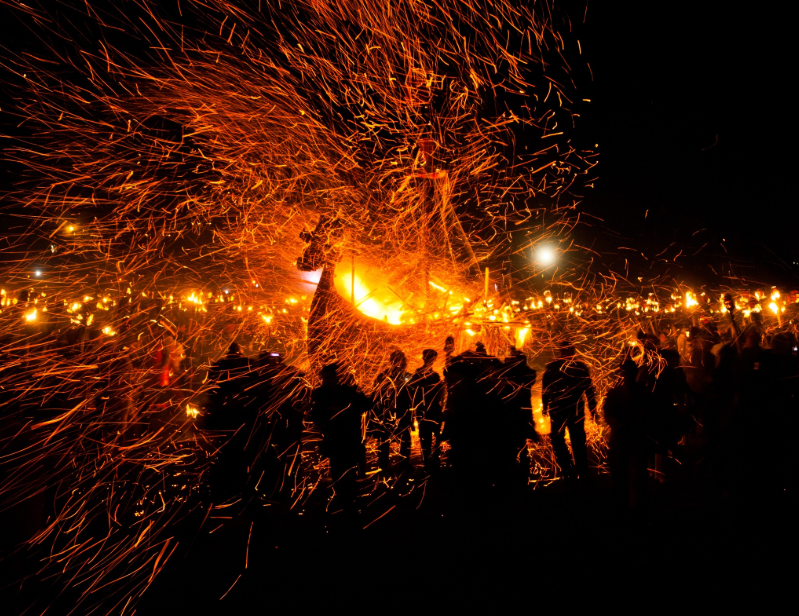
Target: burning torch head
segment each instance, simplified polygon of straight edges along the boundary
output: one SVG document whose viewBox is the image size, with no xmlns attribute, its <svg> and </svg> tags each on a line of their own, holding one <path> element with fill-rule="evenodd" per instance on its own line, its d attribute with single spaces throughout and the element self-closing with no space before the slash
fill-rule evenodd
<svg viewBox="0 0 799 616">
<path fill-rule="evenodd" d="M 735 308 L 735 305 L 732 294 L 726 293 L 724 296 L 724 305 L 728 312 L 733 313 Z"/>
</svg>

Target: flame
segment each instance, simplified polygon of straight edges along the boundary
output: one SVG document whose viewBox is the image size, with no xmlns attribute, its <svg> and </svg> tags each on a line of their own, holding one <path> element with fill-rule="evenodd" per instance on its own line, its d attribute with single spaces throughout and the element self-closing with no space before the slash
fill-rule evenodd
<svg viewBox="0 0 799 616">
<path fill-rule="evenodd" d="M 402 304 L 391 292 L 377 284 L 368 284 L 358 272 L 359 268 L 356 264 L 356 273 L 353 277 L 351 269 L 340 268 L 336 280 L 336 287 L 346 299 L 353 301 L 353 280 L 354 282 L 354 302 L 357 309 L 364 315 L 387 322 L 393 325 L 401 325 L 403 315 Z"/>
<path fill-rule="evenodd" d="M 551 425 L 550 418 L 543 415 L 543 406 L 540 404 L 533 407 L 533 417 L 536 430 L 539 434 L 546 435 L 551 433 Z"/>
<path fill-rule="evenodd" d="M 530 332 L 530 327 L 524 327 L 516 330 L 516 347 L 520 350 L 524 344 L 526 339 Z"/>
<path fill-rule="evenodd" d="M 201 294 L 196 294 L 193 290 L 186 300 L 187 301 L 198 305 L 202 305 L 204 302 L 202 298 Z"/>
</svg>

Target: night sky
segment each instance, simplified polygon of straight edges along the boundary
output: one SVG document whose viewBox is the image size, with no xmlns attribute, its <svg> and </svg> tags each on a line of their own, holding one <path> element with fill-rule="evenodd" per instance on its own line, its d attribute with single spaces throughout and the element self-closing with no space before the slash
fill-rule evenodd
<svg viewBox="0 0 799 616">
<path fill-rule="evenodd" d="M 706 265 L 713 265 L 720 275 L 729 275 L 729 262 L 733 261 L 733 275 L 797 284 L 792 261 L 799 261 L 795 235 L 799 219 L 791 186 L 795 131 L 791 117 L 794 104 L 789 92 L 791 77 L 788 26 L 783 16 L 750 6 L 743 12 L 724 2 L 612 3 L 589 2 L 585 24 L 577 31 L 593 73 L 593 116 L 587 118 L 585 129 L 599 145 L 600 159 L 596 189 L 587 193 L 583 210 L 604 219 L 606 234 L 596 242 L 604 249 L 627 245 L 643 250 L 648 258 L 675 243 L 666 255 L 673 258 L 682 248 L 684 254 L 677 260 L 687 278 L 713 275 Z"/>
<path fill-rule="evenodd" d="M 631 1 L 604 3 L 579 0 L 561 3 L 570 14 L 594 79 L 581 94 L 590 99 L 576 137 L 584 144 L 600 144 L 599 179 L 580 205 L 585 225 L 575 230 L 576 243 L 599 252 L 611 270 L 629 262 L 631 277 L 655 274 L 695 284 L 726 282 L 734 286 L 737 277 L 747 284 L 778 284 L 799 286 L 795 234 L 799 218 L 791 191 L 794 134 L 792 110 L 788 22 L 782 15 L 762 9 L 733 10 L 732 5 L 721 2 L 640 3 Z M 35 49 L 33 38 L 16 25 L 16 19 L 1 18 L 5 47 L 10 50 Z M 15 134 L 18 130 L 8 113 L 9 101 L 2 97 L 0 133 Z M 6 167 L 2 183 L 7 184 L 15 175 Z M 657 264 L 652 259 L 662 251 Z"/>
<path fill-rule="evenodd" d="M 293 259 L 274 250 L 245 269 L 232 262 L 246 251 L 226 238 L 213 251 L 173 260 L 180 243 L 122 229 L 114 239 L 115 263 L 92 236 L 69 251 L 52 282 L 34 267 L 37 254 L 57 254 L 45 231 L 9 205 L 3 194 L 24 176 L 21 167 L 0 161 L 0 282 L 21 300 L 6 296 L 2 353 L 0 501 L 0 613 L 53 613 L 138 609 L 140 614 L 244 613 L 325 603 L 326 614 L 344 597 L 346 609 L 441 595 L 447 607 L 488 594 L 496 606 L 514 590 L 538 588 L 537 607 L 557 588 L 581 573 L 593 596 L 631 602 L 642 592 L 719 601 L 752 587 L 764 611 L 790 588 L 787 546 L 796 530 L 794 459 L 799 375 L 795 305 L 752 317 L 737 341 L 756 342 L 761 328 L 771 337 L 768 351 L 733 343 L 711 347 L 719 340 L 711 324 L 687 332 L 683 372 L 675 330 L 659 355 L 649 339 L 631 340 L 632 331 L 690 327 L 708 314 L 704 305 L 643 314 L 618 300 L 636 293 L 704 290 L 717 301 L 719 290 L 799 289 L 799 212 L 794 195 L 793 22 L 773 5 L 714 1 L 562 0 L 583 50 L 577 61 L 580 117 L 570 146 L 600 151 L 595 182 L 577 205 L 580 220 L 567 237 L 548 237 L 559 216 L 547 211 L 537 229 L 503 227 L 512 248 L 541 240 L 568 247 L 542 275 L 531 248 L 509 256 L 500 249 L 481 263 L 481 275 L 518 299 L 527 288 L 559 300 L 540 310 L 464 298 L 457 283 L 439 297 L 422 281 L 423 294 L 397 295 L 406 316 L 443 298 L 440 321 L 425 314 L 396 329 L 360 314 L 342 298 L 335 289 L 301 297 L 273 272 L 295 271 Z M 408 438 L 412 412 L 401 378 L 385 377 L 396 397 L 365 401 L 348 383 L 375 383 L 370 368 L 396 348 L 407 352 L 415 370 L 422 347 L 443 342 L 443 326 L 457 335 L 459 348 L 483 340 L 503 352 L 515 341 L 529 362 L 485 363 L 473 353 L 447 359 L 445 423 L 455 416 L 455 451 L 443 458 L 449 468 L 414 469 L 410 456 L 399 466 L 384 465 L 371 445 L 368 460 L 384 466 L 354 480 L 355 463 L 366 465 L 364 418 L 381 443 Z M 0 152 L 35 128 L 21 125 L 7 81 L 18 80 L 3 63 L 16 53 L 49 54 L 3 0 L 0 4 Z M 310 371 L 335 358 L 348 387 L 317 389 L 308 407 Z M 531 422 L 550 382 L 554 433 L 542 441 Z M 28 0 L 53 12 L 53 21 L 79 19 L 84 0 Z M 591 416 L 596 411 L 589 371 L 612 438 L 598 416 L 586 423 L 563 403 L 586 395 Z M 4 278 L 17 258 L 35 278 L 37 297 Z M 185 233 L 205 250 L 221 198 L 208 204 L 203 231 Z M 146 130 L 183 136 L 182 127 L 157 113 Z M 566 426 L 580 477 L 568 473 L 572 457 L 565 445 L 552 451 L 560 427 Z M 73 50 L 97 45 L 97 33 L 78 24 Z M 578 444 L 587 425 L 592 469 L 580 468 Z M 120 28 L 131 54 L 152 42 Z M 532 472 L 515 461 L 534 435 Z M 735 317 L 714 313 L 719 332 L 737 332 Z M 129 8 L 143 0 L 86 0 L 86 4 Z M 254 354 L 280 348 L 291 366 L 280 372 L 276 358 Z M 765 412 L 778 429 L 764 440 L 758 420 Z M 333 500 L 321 458 L 332 452 Z M 286 236 L 267 228 L 252 244 Z M 338 465 L 351 480 L 349 508 L 345 481 L 334 475 Z M 584 299 L 619 302 L 590 311 Z M 341 405 L 346 419 L 318 418 Z M 178 0 L 147 0 L 173 12 Z M 561 360 L 534 374 L 557 350 Z M 236 339 L 252 359 L 234 356 Z M 351 250 L 352 286 L 355 291 L 356 250 Z M 115 277 L 121 296 L 108 304 Z M 393 240 L 415 227 L 398 224 Z M 385 258 L 384 272 L 402 261 Z M 210 178 L 206 163 L 196 177 Z M 594 79 L 583 80 L 587 62 Z"/>
</svg>

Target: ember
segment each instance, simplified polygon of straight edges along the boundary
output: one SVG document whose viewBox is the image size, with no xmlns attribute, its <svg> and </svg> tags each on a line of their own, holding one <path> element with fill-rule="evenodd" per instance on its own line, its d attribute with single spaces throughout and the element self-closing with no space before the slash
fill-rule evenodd
<svg viewBox="0 0 799 616">
<path fill-rule="evenodd" d="M 2 52 L 15 127 L 4 154 L 18 176 L 3 196 L 4 236 L 0 297 L 1 510 L 29 507 L 34 526 L 22 542 L 36 568 L 24 576 L 50 584 L 79 610 L 131 611 L 191 531 L 213 532 L 261 507 L 366 514 L 365 529 L 394 510 L 379 499 L 418 497 L 443 470 L 493 485 L 512 478 L 532 489 L 619 472 L 618 450 L 630 468 L 648 467 L 618 444 L 630 397 L 646 400 L 669 416 L 649 466 L 660 477 L 667 458 L 715 411 L 713 383 L 733 361 L 791 379 L 799 292 L 741 284 L 681 285 L 666 275 L 632 281 L 627 266 L 593 263 L 594 250 L 575 241 L 580 202 L 596 178 L 597 151 L 579 135 L 592 74 L 570 17 L 548 1 L 396 2 L 289 0 L 276 5 L 222 0 L 90 4 L 67 0 L 68 20 L 44 3 L 8 5 L 12 15 L 44 41 L 41 53 Z M 251 521 L 243 564 L 250 562 Z"/>
</svg>

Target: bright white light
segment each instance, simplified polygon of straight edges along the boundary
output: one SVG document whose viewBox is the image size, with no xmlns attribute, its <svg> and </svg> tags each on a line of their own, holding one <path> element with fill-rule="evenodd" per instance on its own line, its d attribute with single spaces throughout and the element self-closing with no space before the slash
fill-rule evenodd
<svg viewBox="0 0 799 616">
<path fill-rule="evenodd" d="M 37 270 L 34 272 L 36 277 L 42 276 L 41 275 L 41 271 L 39 270 Z"/>
<path fill-rule="evenodd" d="M 552 264 L 555 259 L 555 254 L 553 250 L 549 247 L 542 247 L 538 249 L 536 256 L 536 260 L 539 264 L 547 266 Z"/>
</svg>

